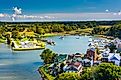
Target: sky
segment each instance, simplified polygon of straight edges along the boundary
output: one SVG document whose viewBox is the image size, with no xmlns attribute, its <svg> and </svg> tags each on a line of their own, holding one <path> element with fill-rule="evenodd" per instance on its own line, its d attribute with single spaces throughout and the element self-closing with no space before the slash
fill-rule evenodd
<svg viewBox="0 0 121 80">
<path fill-rule="evenodd" d="M 121 0 L 0 0 L 0 21 L 79 21 L 96 20 L 120 20 L 121 18 Z"/>
</svg>

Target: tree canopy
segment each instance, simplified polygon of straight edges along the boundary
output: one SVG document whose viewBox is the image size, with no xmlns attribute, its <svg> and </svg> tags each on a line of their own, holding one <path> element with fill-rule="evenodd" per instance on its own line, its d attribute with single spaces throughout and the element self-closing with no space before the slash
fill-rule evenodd
<svg viewBox="0 0 121 80">
<path fill-rule="evenodd" d="M 100 65 L 89 68 L 84 69 L 83 73 L 81 75 L 81 80 L 94 80 L 92 79 L 99 80 L 117 80 L 121 79 L 121 67 L 114 65 L 111 63 L 104 63 L 100 64 Z"/>
<path fill-rule="evenodd" d="M 74 73 L 72 72 L 70 73 L 65 73 L 59 74 L 59 76 L 54 79 L 56 80 L 80 80 L 81 78 L 79 74 L 78 73 Z"/>
<path fill-rule="evenodd" d="M 40 56 L 42 60 L 43 58 L 44 63 L 47 64 L 53 63 L 57 55 L 58 54 L 55 54 L 52 50 L 48 49 L 45 49 L 41 54 Z"/>
</svg>

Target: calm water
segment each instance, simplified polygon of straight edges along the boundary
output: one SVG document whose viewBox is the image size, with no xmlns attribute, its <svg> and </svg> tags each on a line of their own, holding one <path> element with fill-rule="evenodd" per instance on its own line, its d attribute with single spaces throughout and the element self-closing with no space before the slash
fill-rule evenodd
<svg viewBox="0 0 121 80">
<path fill-rule="evenodd" d="M 40 57 L 39 56 L 42 51 L 42 50 L 25 51 L 10 51 L 12 50 L 8 46 L 4 44 L 0 44 L 0 80 L 41 80 L 41 76 L 39 75 L 38 70 L 37 72 L 38 67 L 43 65 L 43 63 Z M 47 48 L 50 48 L 57 53 L 66 53 L 70 54 L 78 52 L 81 53 L 85 53 L 86 50 L 88 46 L 87 47 L 88 43 L 89 37 L 80 36 L 80 39 L 75 39 L 78 37 L 76 36 L 66 36 L 65 35 L 64 40 L 59 39 L 59 37 L 57 36 L 55 37 L 50 37 L 46 39 L 51 39 L 56 42 L 56 46 L 53 46 L 47 45 Z"/>
</svg>

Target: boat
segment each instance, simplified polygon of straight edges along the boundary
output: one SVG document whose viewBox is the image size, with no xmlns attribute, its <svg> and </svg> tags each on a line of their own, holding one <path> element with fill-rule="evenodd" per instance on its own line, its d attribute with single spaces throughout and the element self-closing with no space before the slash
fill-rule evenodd
<svg viewBox="0 0 121 80">
<path fill-rule="evenodd" d="M 63 40 L 65 38 L 62 36 L 58 38 L 61 39 Z"/>
<path fill-rule="evenodd" d="M 56 43 L 54 41 L 50 40 L 46 42 L 48 43 L 47 44 L 51 45 L 55 45 Z"/>
<path fill-rule="evenodd" d="M 78 36 L 76 39 L 80 39 Z"/>
<path fill-rule="evenodd" d="M 89 38 L 89 42 L 92 42 L 93 41 L 92 38 Z"/>
</svg>

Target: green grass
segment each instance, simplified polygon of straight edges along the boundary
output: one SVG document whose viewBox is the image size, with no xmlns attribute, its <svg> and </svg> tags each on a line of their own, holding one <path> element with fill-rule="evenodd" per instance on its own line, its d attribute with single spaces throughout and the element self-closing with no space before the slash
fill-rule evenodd
<svg viewBox="0 0 121 80">
<path fill-rule="evenodd" d="M 58 34 L 51 33 L 47 33 L 43 35 L 40 36 L 44 37 L 48 37 L 55 36 Z"/>
<path fill-rule="evenodd" d="M 5 43 L 5 40 L 1 38 L 0 39 L 0 43 Z"/>
<path fill-rule="evenodd" d="M 43 66 L 39 68 L 39 71 L 43 73 L 41 74 L 45 74 L 43 75 L 49 80 L 54 80 L 56 78 L 54 77 L 53 76 L 48 74 L 47 72 L 46 74 L 45 67 L 46 66 Z"/>
<path fill-rule="evenodd" d="M 102 28 L 108 28 L 112 27 L 112 26 L 111 26 L 102 25 L 98 27 Z"/>
<path fill-rule="evenodd" d="M 87 33 L 91 33 L 93 29 L 94 28 L 88 28 L 84 29 L 80 29 L 79 32 L 82 34 Z"/>
<path fill-rule="evenodd" d="M 24 38 L 20 41 L 25 41 L 30 40 L 28 38 Z"/>
</svg>

